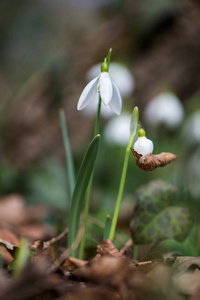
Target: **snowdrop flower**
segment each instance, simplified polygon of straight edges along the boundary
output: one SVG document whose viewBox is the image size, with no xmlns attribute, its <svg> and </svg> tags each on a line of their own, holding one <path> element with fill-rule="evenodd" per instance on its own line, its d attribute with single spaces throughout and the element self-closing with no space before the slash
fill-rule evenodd
<svg viewBox="0 0 200 300">
<path fill-rule="evenodd" d="M 109 71 L 110 77 L 117 86 L 119 90 L 122 97 L 122 98 L 125 97 L 130 96 L 134 90 L 135 86 L 135 81 L 133 76 L 129 70 L 124 66 L 122 64 L 116 63 L 111 62 L 109 67 Z M 86 75 L 88 81 L 93 80 L 91 79 L 97 76 L 98 76 L 101 65 L 99 64 L 97 64 L 90 68 Z"/>
<path fill-rule="evenodd" d="M 83 110 L 82 111 L 85 116 L 90 117 L 96 116 L 98 108 L 98 106 L 99 98 L 97 94 L 96 100 L 95 98 L 93 102 L 92 100 L 87 107 Z M 107 119 L 114 115 L 114 113 L 112 109 L 108 106 L 105 106 L 103 102 L 101 105 L 101 117 Z"/>
<path fill-rule="evenodd" d="M 200 144 L 200 110 L 198 110 L 190 115 L 187 119 L 184 125 L 182 133 L 182 138 L 184 141 L 187 140 L 187 143 L 192 144 Z"/>
<path fill-rule="evenodd" d="M 184 110 L 182 104 L 178 98 L 173 93 L 169 92 L 165 92 L 157 96 L 148 103 L 145 109 L 144 114 L 146 122 L 150 125 L 155 126 L 162 124 L 164 124 L 167 128 L 172 129 L 178 127 L 181 123 L 183 119 L 184 115 Z"/>
<path fill-rule="evenodd" d="M 89 82 L 84 89 L 80 97 L 78 102 L 77 109 L 80 110 L 84 109 L 91 101 L 97 101 L 99 94 L 105 106 L 109 106 L 118 116 L 121 113 L 122 103 L 121 97 L 119 91 L 117 87 L 113 81 L 112 82 L 108 73 L 108 65 L 105 60 L 104 62 L 101 66 L 101 73 L 94 79 Z"/>
<path fill-rule="evenodd" d="M 129 140 L 129 130 L 130 124 L 131 114 L 125 113 L 127 114 L 123 114 L 118 117 L 113 117 L 108 123 L 104 131 L 104 137 L 106 141 L 108 144 L 127 145 Z"/>
<path fill-rule="evenodd" d="M 146 135 L 144 129 L 141 128 L 138 132 L 138 138 L 136 142 L 134 143 L 133 148 L 137 153 L 142 155 L 141 159 L 140 157 L 140 162 L 144 162 L 145 158 L 145 155 L 150 154 L 153 152 L 153 146 L 154 148 L 153 142 L 149 139 L 147 139 L 145 135 Z"/>
</svg>

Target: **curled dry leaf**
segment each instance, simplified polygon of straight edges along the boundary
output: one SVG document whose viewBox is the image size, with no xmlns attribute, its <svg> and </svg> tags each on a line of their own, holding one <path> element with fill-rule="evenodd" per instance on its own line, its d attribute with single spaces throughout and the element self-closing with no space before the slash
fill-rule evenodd
<svg viewBox="0 0 200 300">
<path fill-rule="evenodd" d="M 143 157 L 141 154 L 139 154 L 131 148 L 131 150 L 136 160 L 136 164 L 142 169 L 147 171 L 151 171 L 157 168 L 158 167 L 162 167 L 170 163 L 176 159 L 177 157 L 177 156 L 171 153 L 167 152 L 163 152 L 159 154 L 156 155 L 152 154 L 146 154 L 144 158 Z"/>
<path fill-rule="evenodd" d="M 16 234 L 9 230 L 4 228 L 0 228 L 0 257 L 1 255 L 4 259 L 4 262 L 7 264 L 11 263 L 14 259 L 14 254 L 16 249 L 19 245 L 19 239 Z"/>
<path fill-rule="evenodd" d="M 91 263 L 86 265 L 83 267 L 73 272 L 74 275 L 79 277 L 80 278 L 104 284 L 106 283 L 112 285 L 118 286 L 126 277 L 127 274 L 130 266 L 129 265 L 129 260 L 124 257 L 114 257 L 106 255 L 96 260 L 91 261 Z"/>
<path fill-rule="evenodd" d="M 97 253 L 101 255 L 101 256 L 106 255 L 110 255 L 116 257 L 123 257 L 123 254 L 121 253 L 120 252 L 113 243 L 110 239 L 106 239 L 108 240 L 105 240 L 100 244 L 97 246 Z"/>
<path fill-rule="evenodd" d="M 67 268 L 66 269 L 71 271 L 72 270 L 83 267 L 84 266 L 88 263 L 88 261 L 79 259 L 78 258 L 70 257 L 68 259 L 67 258 L 63 264 L 63 267 Z"/>
</svg>

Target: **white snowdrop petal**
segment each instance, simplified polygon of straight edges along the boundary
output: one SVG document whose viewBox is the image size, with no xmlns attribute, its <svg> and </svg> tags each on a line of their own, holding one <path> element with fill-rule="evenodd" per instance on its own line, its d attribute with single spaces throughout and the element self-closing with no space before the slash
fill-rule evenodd
<svg viewBox="0 0 200 300">
<path fill-rule="evenodd" d="M 97 92 L 97 86 L 99 78 L 99 76 L 98 76 L 87 84 L 82 93 L 79 99 L 77 106 L 77 110 L 81 110 L 85 108 L 91 101 Z"/>
<path fill-rule="evenodd" d="M 123 65 L 119 63 L 117 63 L 111 62 L 109 68 L 109 75 L 112 81 L 114 81 L 118 88 L 122 97 L 130 96 L 134 90 L 135 86 L 135 82 L 134 77 L 128 69 Z M 92 67 L 89 70 L 86 75 L 87 80 L 90 81 L 90 80 L 98 75 L 101 69 L 101 64 L 97 64 Z"/>
<path fill-rule="evenodd" d="M 102 72 L 100 76 L 100 82 L 99 80 L 100 88 L 100 94 L 101 98 L 105 105 L 108 105 L 110 103 L 112 96 L 113 93 L 112 82 L 111 82 L 109 74 L 106 72 Z"/>
<path fill-rule="evenodd" d="M 135 142 L 133 147 L 135 151 L 139 154 L 142 154 L 144 156 L 147 154 L 149 154 L 153 152 L 153 143 L 149 138 L 148 140 L 145 136 L 143 137 L 139 137 L 136 142 Z"/>
<path fill-rule="evenodd" d="M 117 86 L 120 92 L 122 97 L 130 96 L 132 93 L 135 87 L 135 81 L 133 76 L 129 70 L 123 65 L 119 63 L 111 63 L 109 68 L 109 72 L 111 80 L 113 80 Z"/>
<path fill-rule="evenodd" d="M 113 90 L 112 98 L 109 104 L 110 108 L 118 115 L 121 113 L 122 103 L 122 101 L 121 96 L 117 87 L 114 82 L 112 82 L 112 86 Z"/>
</svg>

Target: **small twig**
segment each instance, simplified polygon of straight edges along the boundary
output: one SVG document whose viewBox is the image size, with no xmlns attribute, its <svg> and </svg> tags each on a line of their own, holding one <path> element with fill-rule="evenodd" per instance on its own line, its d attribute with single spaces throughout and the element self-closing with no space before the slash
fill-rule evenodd
<svg viewBox="0 0 200 300">
<path fill-rule="evenodd" d="M 59 241 L 66 235 L 67 235 L 68 231 L 68 227 L 67 227 L 56 237 L 54 237 L 48 241 L 44 242 L 47 247 L 48 247 Z"/>
<path fill-rule="evenodd" d="M 42 250 L 46 249 L 60 240 L 68 233 L 68 227 L 66 227 L 58 236 L 54 237 L 47 241 L 35 241 L 30 247 L 30 249 L 35 251 L 39 249 Z"/>
<path fill-rule="evenodd" d="M 62 253 L 58 259 L 56 259 L 52 265 L 47 271 L 49 273 L 56 271 L 59 266 L 70 256 L 70 253 L 74 251 L 78 246 L 82 238 L 83 232 L 83 227 L 81 226 L 79 230 L 75 240 L 71 246 L 71 247 L 67 249 Z"/>
<path fill-rule="evenodd" d="M 146 262 L 141 262 L 135 263 L 135 265 L 136 267 L 150 265 L 148 264 L 152 264 L 152 261 L 144 261 Z"/>
</svg>

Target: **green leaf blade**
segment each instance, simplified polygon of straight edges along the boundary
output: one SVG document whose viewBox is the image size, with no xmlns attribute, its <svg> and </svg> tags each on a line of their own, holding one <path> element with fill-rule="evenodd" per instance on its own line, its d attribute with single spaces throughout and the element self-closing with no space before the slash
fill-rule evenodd
<svg viewBox="0 0 200 300">
<path fill-rule="evenodd" d="M 188 235 L 192 227 L 193 223 L 192 217 L 187 209 L 182 207 L 176 207 L 171 205 L 176 189 L 172 184 L 157 180 L 147 185 L 143 186 L 136 194 L 136 200 L 137 202 L 133 212 L 133 215 L 131 223 L 131 231 L 133 239 L 135 244 L 142 244 L 155 242 L 169 238 L 173 238 L 179 241 L 183 241 Z"/>
<path fill-rule="evenodd" d="M 110 215 L 107 215 L 106 218 L 105 225 L 104 229 L 103 240 L 105 240 L 109 238 L 110 231 L 112 223 L 112 219 Z"/>
<path fill-rule="evenodd" d="M 72 200 L 69 215 L 69 224 L 68 243 L 68 247 L 70 247 L 74 241 L 78 232 L 78 230 L 80 222 L 81 213 L 85 195 L 91 175 L 93 171 L 98 151 L 99 143 L 100 139 L 100 135 L 96 135 L 90 144 L 81 165 L 78 175 L 72 198 Z"/>
</svg>

